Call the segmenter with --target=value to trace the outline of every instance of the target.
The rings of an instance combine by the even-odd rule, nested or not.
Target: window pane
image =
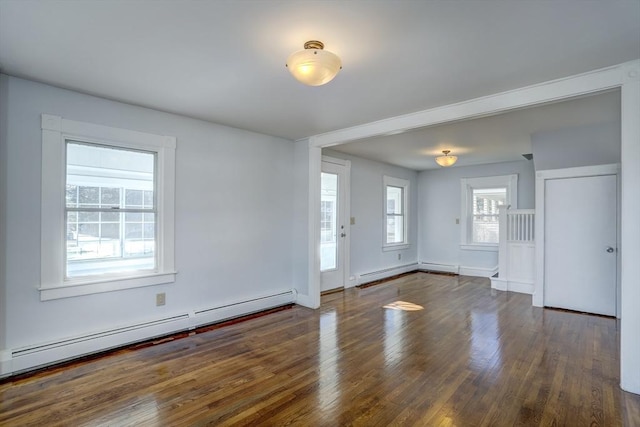
[[[82,207],[96,207],[99,203],[99,187],[95,187],[81,186],[79,189],[79,205]]]
[[[99,213],[97,212],[78,212],[78,221],[83,222],[98,222],[99,220]]]
[[[125,221],[128,222],[141,222],[143,217],[142,218],[142,213],[131,213],[127,212],[129,213],[125,213]]]
[[[404,188],[395,186],[387,185],[386,188],[386,225],[385,244],[403,243],[405,239],[404,230],[404,223],[405,219],[404,214]]]
[[[473,214],[498,214],[498,206],[506,204],[506,188],[494,188],[492,189],[473,189]]]
[[[473,189],[472,198],[472,227],[471,234],[472,242],[477,243],[498,243],[499,226],[498,221],[498,206],[506,204],[507,189],[506,188],[495,188]]]
[[[78,240],[85,241],[95,240],[95,239],[99,238],[99,224],[95,223],[78,223]]]
[[[154,269],[156,265],[155,256],[155,214],[151,212],[148,223],[143,223],[143,213],[123,213],[110,211],[113,207],[153,208],[153,197],[156,154],[71,141],[67,141],[66,188],[65,201],[68,208],[87,207],[106,210],[102,212],[67,212],[66,266],[67,278],[107,273]]]
[[[337,268],[337,252],[338,248],[337,241],[337,204],[338,174],[326,173],[321,173],[321,260],[320,267],[321,271],[331,270]]]
[[[153,191],[144,191],[143,194],[143,202],[145,207],[152,207],[154,206],[153,195]]]
[[[67,185],[66,188],[66,203],[67,207],[76,207],[77,205],[77,186],[73,185]]]
[[[143,194],[142,190],[126,190],[125,201],[125,206],[131,208],[142,208]]]
[[[103,222],[119,222],[120,220],[120,213],[116,212],[104,212],[100,214],[101,220]]]
[[[404,220],[403,216],[387,215],[387,224],[386,243],[402,243],[404,240]]]
[[[101,188],[101,206],[120,206],[120,188]]]
[[[151,223],[145,223],[143,227],[143,237],[145,240],[154,239],[155,235],[155,224]]]
[[[499,243],[499,232],[498,215],[474,215],[472,226],[472,237],[474,242],[481,243]]]
[[[125,238],[128,239],[141,239],[142,237],[142,224],[138,223],[129,223],[125,224]]]
[[[101,224],[101,237],[103,241],[106,239],[120,239],[120,224],[116,223]]]
[[[391,186],[387,186],[387,198],[386,202],[387,210],[387,214],[397,214],[402,215],[403,205],[403,188]]]

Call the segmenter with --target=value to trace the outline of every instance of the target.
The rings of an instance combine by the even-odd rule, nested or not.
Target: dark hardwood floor
[[[614,319],[531,307],[531,296],[492,291],[486,279],[417,273],[371,287],[324,295],[320,311],[296,307],[203,333],[141,349],[123,351],[0,384],[0,426],[48,425],[171,426],[237,425],[368,426],[404,425],[429,426],[640,426],[640,397],[619,389],[619,323]],[[381,307],[398,300],[423,306],[424,310],[400,311]]]

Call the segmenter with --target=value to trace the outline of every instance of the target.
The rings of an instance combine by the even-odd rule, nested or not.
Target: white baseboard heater
[[[413,271],[418,269],[418,263],[416,262],[400,266],[396,266],[371,272],[358,275],[357,285],[361,285],[383,279],[394,276],[400,274]]]
[[[6,376],[40,367],[62,362],[75,358],[183,331],[194,329],[198,327],[254,313],[294,302],[294,290],[287,290],[275,294],[256,297],[252,299],[199,309],[190,313],[180,313],[167,317],[63,339],[46,343],[42,343],[9,350],[0,350],[0,377]]]

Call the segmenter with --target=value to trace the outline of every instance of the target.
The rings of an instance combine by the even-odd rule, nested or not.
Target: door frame
[[[361,139],[392,134],[427,126],[497,114],[525,107],[560,101],[613,89],[621,89],[621,148],[622,152],[620,182],[621,186],[620,209],[620,232],[625,234],[619,242],[619,258],[624,268],[619,269],[621,288],[625,294],[624,300],[620,300],[621,325],[620,340],[620,385],[623,390],[640,394],[640,346],[636,345],[640,329],[640,288],[637,284],[637,279],[640,275],[640,265],[637,261],[640,250],[640,228],[637,223],[640,216],[640,196],[637,191],[637,183],[640,178],[640,122],[636,119],[640,114],[640,58],[631,61],[600,69],[478,98],[341,129],[305,138],[307,146],[308,195],[307,284],[307,294],[298,294],[297,303],[310,308],[320,307],[319,262],[318,256],[320,233],[316,226],[319,215],[321,149]]]
[[[620,181],[620,164],[615,164],[601,165],[537,171],[535,183],[535,234],[535,259],[536,263],[535,272],[534,289],[532,300],[534,306],[544,307],[545,269],[545,185],[547,180],[556,179],[589,177],[609,175],[615,175],[617,185],[616,228],[617,248],[620,247],[621,230],[620,225],[621,188]],[[621,311],[621,290],[620,269],[621,257],[618,250],[616,264],[616,317],[620,319]]]
[[[349,280],[350,276],[350,241],[351,235],[350,220],[351,216],[350,205],[351,200],[350,193],[351,185],[350,181],[351,171],[351,161],[322,155],[321,159],[321,163],[324,162],[341,166],[345,168],[344,185],[344,194],[343,198],[344,202],[344,206],[343,213],[345,221],[344,228],[346,235],[344,238],[344,247],[341,255],[344,268],[343,269],[343,287],[346,288],[355,286],[355,281]],[[320,221],[317,222],[318,235],[320,228]],[[340,182],[338,185],[338,191],[340,191]],[[318,219],[320,208],[318,205]],[[322,167],[320,169],[322,172]]]

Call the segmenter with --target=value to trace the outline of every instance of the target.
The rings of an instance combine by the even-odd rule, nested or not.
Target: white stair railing
[[[499,210],[499,268],[498,277],[492,278],[492,288],[500,290],[507,290],[532,294],[534,282],[535,242],[535,211],[531,209],[509,209],[505,206],[501,206]]]

